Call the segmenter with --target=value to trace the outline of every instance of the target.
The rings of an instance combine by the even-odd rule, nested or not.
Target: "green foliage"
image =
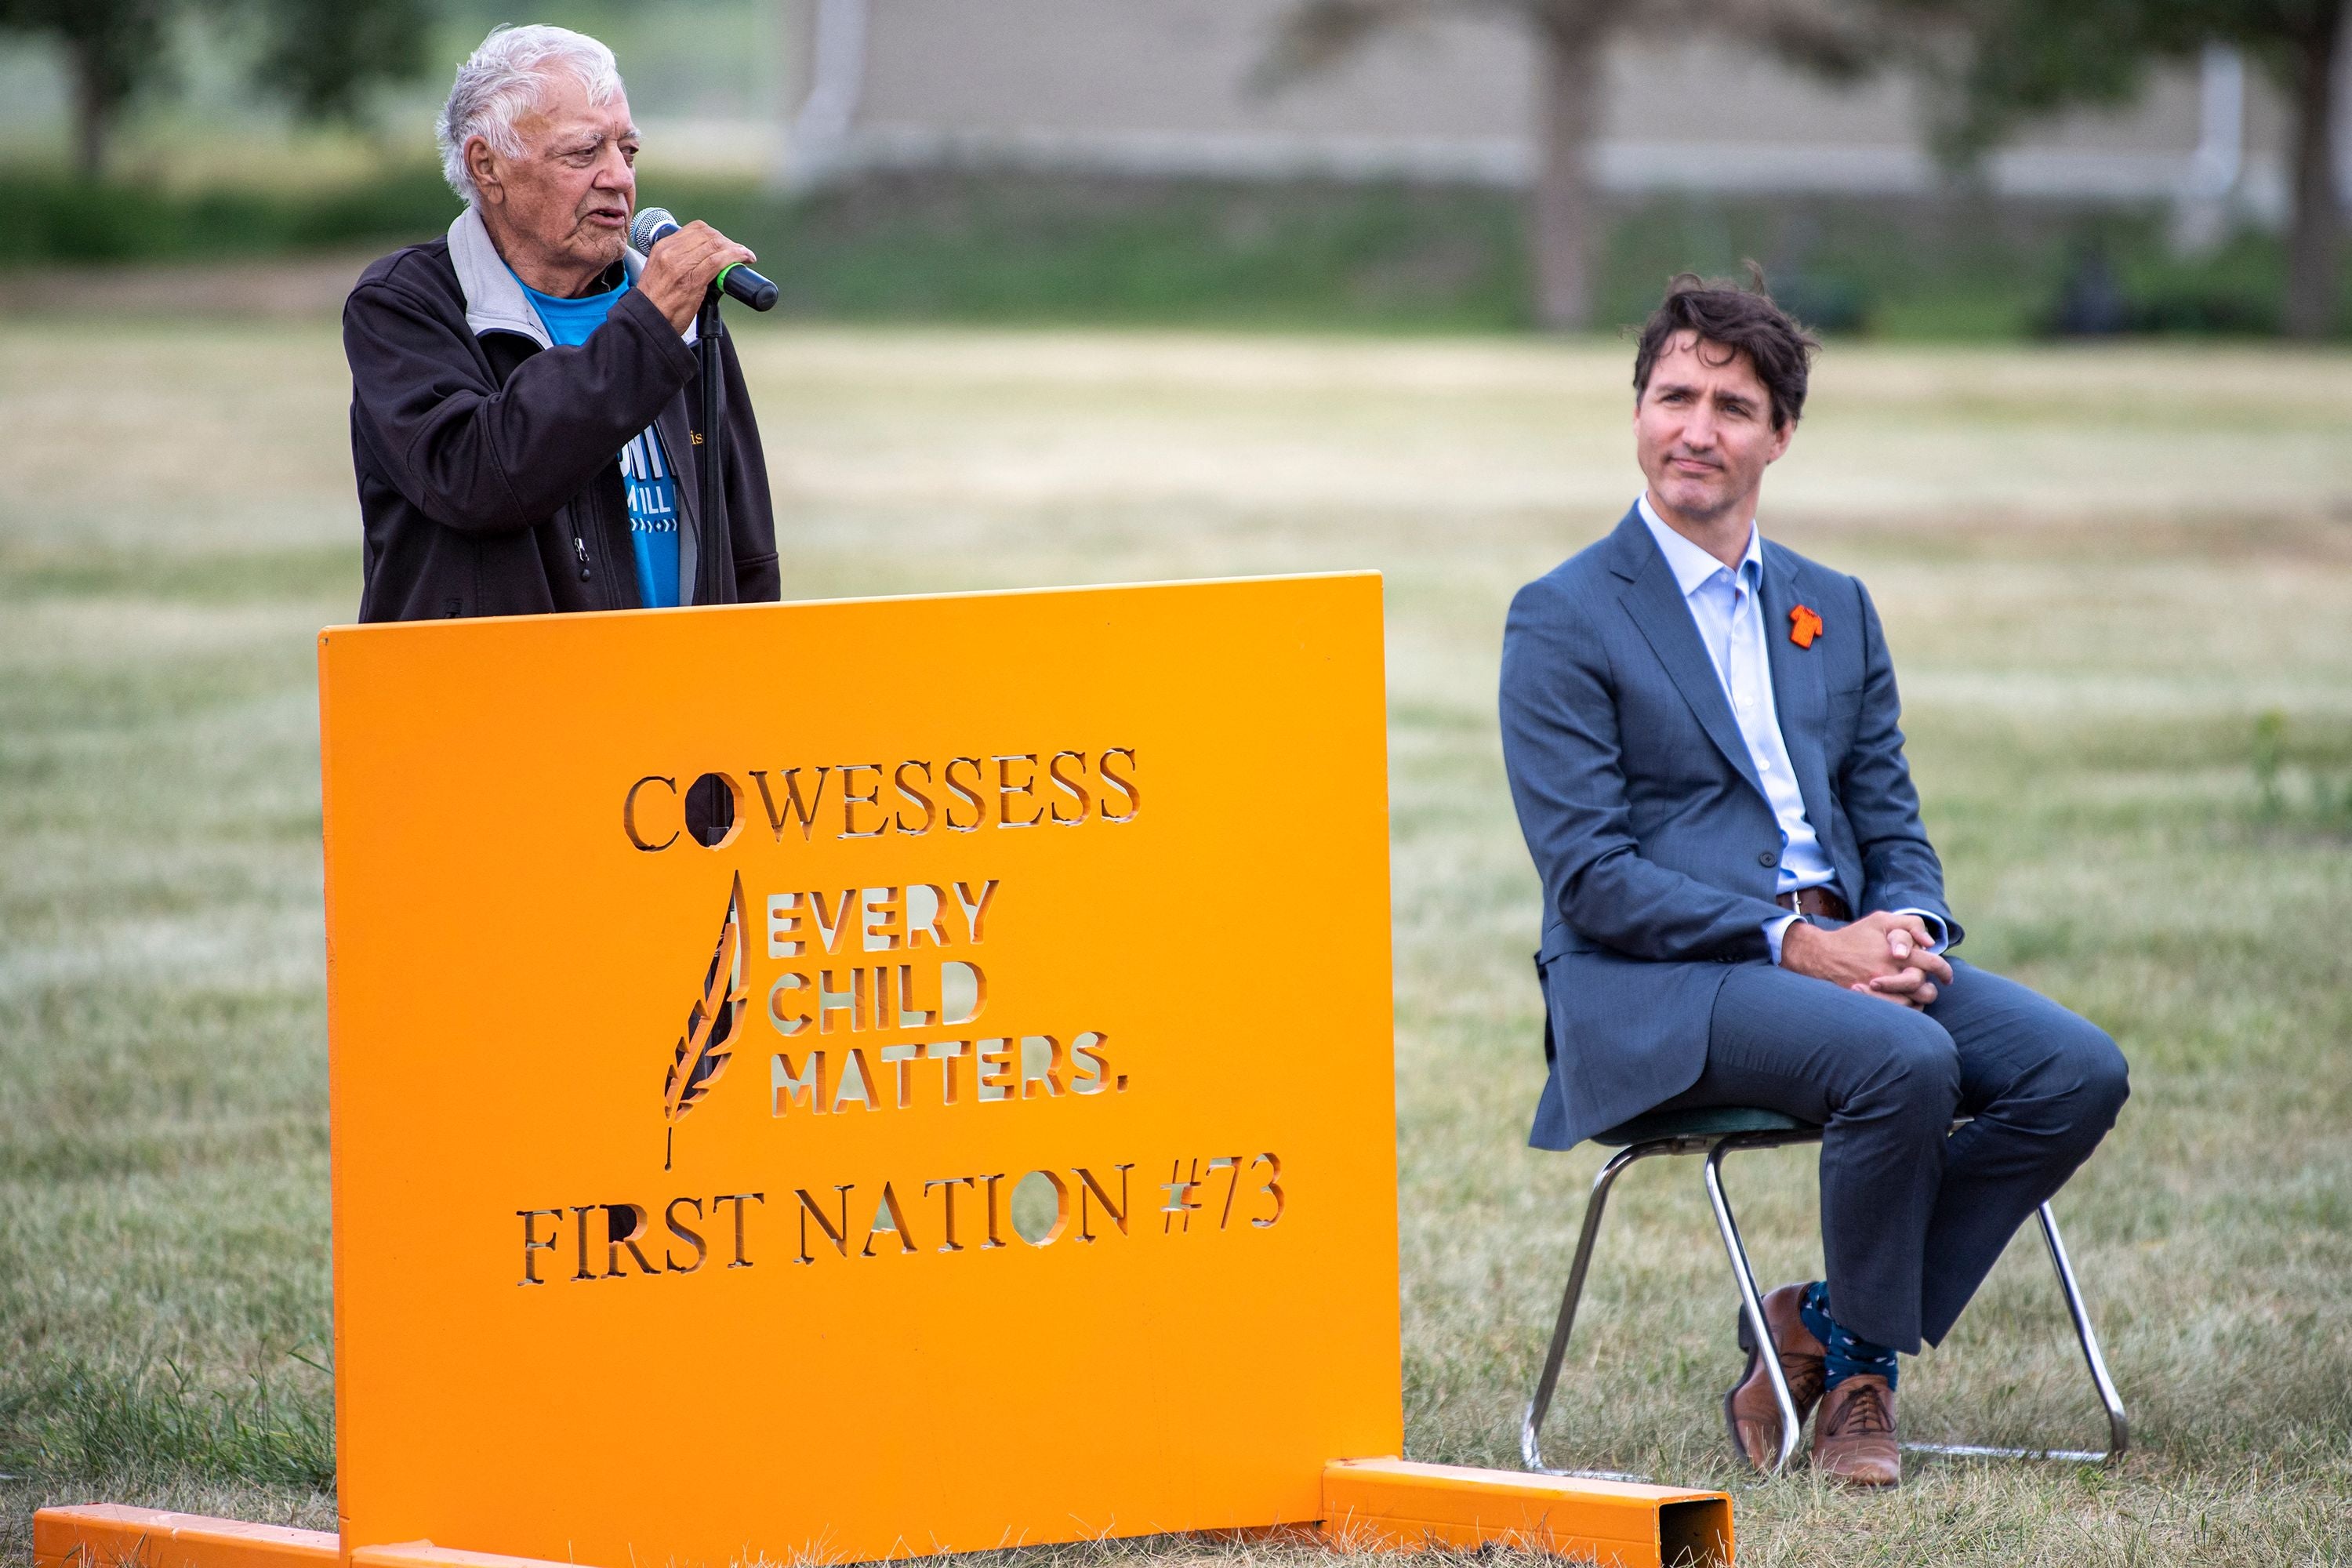
[[[431,18],[425,0],[261,0],[250,10],[233,0],[0,0],[0,30],[51,37],[65,47],[75,91],[77,163],[85,179],[103,172],[106,138],[113,120],[134,97],[172,79],[170,47],[174,24],[187,14],[207,12],[227,18],[256,49],[252,79],[260,92],[284,98],[303,118],[356,120],[369,87],[415,74],[424,64],[425,41]]]
[[[0,30],[49,36],[63,45],[69,58],[78,114],[84,120],[84,134],[149,86],[168,76],[166,28],[182,0],[0,0]]]
[[[754,247],[782,290],[785,311],[837,318],[1371,326],[1501,330],[1525,324],[1527,290],[1517,203],[1492,192],[1408,186],[1317,187],[1184,181],[1162,183],[898,177],[859,182],[789,207],[705,191],[693,209]]]
[[[2160,0],[1888,0],[1891,10],[1927,16],[1952,28],[1965,44],[1956,61],[1928,54],[1926,60],[1955,88],[1938,136],[1948,154],[1969,159],[2006,139],[2026,120],[2078,106],[2118,107],[2129,103],[2143,91],[2153,59],[2193,47],[2200,39],[2176,37],[2159,15],[2179,8]]]
[[[1508,191],[1401,185],[1087,181],[1017,175],[898,175],[860,182],[786,204],[739,185],[667,181],[646,175],[647,198],[698,214],[753,247],[784,293],[779,313],[845,320],[1099,322],[1516,331],[1530,328],[1522,203]],[[2044,331],[2073,254],[2086,244],[2104,250],[2119,274],[2130,331],[2187,335],[2266,333],[2278,322],[2283,262],[2275,237],[2244,234],[2208,258],[2180,258],[2167,241],[2162,212],[2008,207],[1967,203],[1662,197],[1619,204],[1610,212],[1594,288],[1594,325],[1606,331],[1643,321],[1672,274],[1688,268],[1728,276],[1752,256],[1792,310],[1832,331],[1908,340],[2013,340]]]
[[[1963,149],[1979,150],[2001,139],[2022,120],[2084,105],[2125,105],[2143,90],[2152,64],[2189,58],[2210,42],[2241,47],[2290,88],[2302,51],[2326,43],[2338,27],[2341,0],[1880,0],[1893,13],[1940,23],[1961,46],[1951,79],[1959,89],[1959,119],[1948,127]],[[1953,58],[1930,48],[1917,57],[1928,65]]]
[[[1194,181],[1091,181],[1012,175],[899,175],[858,182],[795,201],[776,198],[744,182],[667,175],[646,172],[643,198],[709,221],[753,247],[783,291],[779,319],[1092,322],[1517,332],[1529,327],[1520,205],[1510,193],[1478,188]],[[1749,256],[1762,262],[1775,292],[1803,318],[1833,332],[1902,340],[2016,339],[2045,331],[2074,255],[2095,247],[2116,273],[2127,331],[2183,335],[2251,334],[2275,330],[2283,289],[2279,240],[2248,233],[2202,258],[2174,254],[2160,213],[1846,200],[1731,202],[1675,196],[1623,204],[1611,213],[1595,292],[1595,322],[1608,329],[1642,321],[1670,275],[1686,268],[1728,276]],[[58,174],[0,169],[0,195],[17,228],[0,267],[262,257],[396,246],[441,233],[457,208],[432,165],[394,167],[351,186],[305,192],[257,186],[189,192],[136,184],[86,184]]]
[[[2122,330],[2134,333],[2191,336],[2256,335],[2275,331],[2281,314],[2284,264],[2277,237],[2243,232],[2210,255],[2185,258],[2169,245],[2161,210],[2067,209],[1966,199],[1946,202],[1722,200],[1669,196],[1633,205],[1613,225],[1601,273],[1595,320],[1604,324],[1639,321],[1653,306],[1667,276],[1685,268],[1728,277],[1750,256],[1763,263],[1773,291],[1801,317],[1831,331],[1899,340],[2011,340],[2051,332],[2057,300],[2078,256],[2095,250],[2114,271],[2122,297]],[[2352,272],[2340,284],[2352,299]]]
[[[0,264],[190,260],[415,241],[441,232],[455,215],[454,199],[436,169],[418,167],[373,180],[363,185],[316,194],[251,188],[180,193],[140,184],[89,184],[61,174],[0,171],[0,209],[10,213],[16,241]]]
[[[2332,831],[2352,829],[2352,733],[2291,739],[2285,712],[2273,708],[2260,714],[2253,724],[2248,761],[2256,789],[2256,816],[2260,820]],[[2300,788],[2292,782],[2300,775]]]
[[[2208,45],[2231,45],[2267,68],[2290,102],[2291,189],[2295,201],[2281,326],[2295,336],[2325,336],[2340,318],[2334,279],[2337,265],[2336,161],[2331,130],[2336,95],[2329,87],[2352,16],[2345,0],[1876,0],[1893,15],[1940,21],[1946,35],[1936,47],[1915,50],[1916,62],[1952,88],[1939,139],[1952,156],[1965,162],[2013,132],[2022,122],[2076,106],[2116,106],[2138,96],[2153,63],[2187,58]]]
[[[355,121],[362,115],[365,90],[377,83],[395,81],[419,75],[425,64],[425,43],[432,18],[425,0],[261,0],[264,42],[253,73],[257,86],[284,97],[301,117],[314,121]]]
[[[130,96],[159,65],[163,55],[164,26],[181,0],[0,0],[0,30],[46,34],[64,43],[102,96],[117,103]]]
[[[2251,762],[2263,815],[2274,817],[2282,813],[2284,802],[2280,782],[2283,764],[2285,715],[2275,708],[2259,715],[2253,729]]]
[[[1187,182],[1086,182],[1013,176],[892,176],[785,202],[740,182],[666,176],[648,174],[645,198],[709,220],[753,247],[784,293],[780,316],[847,320],[1093,322],[1515,331],[1528,326],[1518,204],[1508,194],[1480,189]],[[1754,256],[1786,304],[1826,331],[1903,340],[2014,339],[2045,331],[2072,257],[2088,246],[2108,258],[2123,292],[2126,331],[2184,335],[2253,334],[2275,330],[2282,290],[2279,241],[2251,233],[2193,260],[2172,253],[2160,213],[2038,211],[1877,202],[1730,202],[1669,197],[1621,205],[1610,223],[1596,293],[1596,321],[1607,328],[1640,321],[1676,270],[1728,274]],[[418,163],[345,187],[299,193],[257,186],[185,193],[133,183],[90,186],[58,174],[0,171],[0,198],[17,222],[16,242],[0,266],[216,259],[394,246],[441,233],[457,209],[436,168]]]

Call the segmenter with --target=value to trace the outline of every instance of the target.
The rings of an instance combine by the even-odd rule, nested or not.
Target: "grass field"
[[[1549,1440],[1553,1453],[1731,1488],[1751,1563],[2305,1563],[2352,1559],[2352,359],[2233,352],[1922,352],[1834,348],[1822,363],[1807,426],[1768,492],[1767,530],[1871,582],[1905,678],[1913,761],[1975,960],[2032,983],[2108,1026],[2133,1059],[2135,1094],[2116,1131],[2059,1205],[2135,1423],[2136,1451],[2116,1469],[1923,1462],[1892,1498],[1743,1479],[1729,1465],[1714,1403],[1738,1369],[1727,1287],[1689,1162],[1647,1164],[1623,1182]],[[331,1526],[327,1163],[312,631],[352,615],[358,579],[341,353],[328,325],[129,324],[97,331],[0,323],[0,421],[12,450],[0,521],[0,1562],[23,1563],[35,1506],[108,1499]],[[1535,888],[1505,795],[1491,697],[1501,618],[1510,590],[1612,522],[1633,493],[1622,346],[789,331],[747,340],[796,597],[1377,565],[1388,574],[1408,1453],[1507,1466],[1596,1153],[1531,1153],[1522,1139],[1538,1081]],[[2099,1429],[2041,1258],[2023,1237],[1950,1343],[1906,1372],[1903,1411],[1913,1436],[2091,1442]],[[1808,1152],[1790,1150],[1734,1165],[1746,1227],[1767,1282],[1807,1276],[1817,1258]],[[1295,1549],[1169,1541],[1060,1552],[1072,1559],[1265,1559]]]

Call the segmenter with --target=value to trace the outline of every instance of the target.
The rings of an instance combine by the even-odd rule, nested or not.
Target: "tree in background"
[[[255,71],[257,83],[283,98],[304,120],[355,121],[362,116],[364,92],[374,84],[413,78],[423,71],[431,17],[424,0],[260,0],[266,41]]]
[[[1303,0],[1286,18],[1258,77],[1262,85],[1275,88],[1330,67],[1389,27],[1452,16],[1503,15],[1518,18],[1529,28],[1538,48],[1537,165],[1529,224],[1538,322],[1550,330],[1580,330],[1591,323],[1600,226],[1590,159],[1601,120],[1602,75],[1608,46],[1620,36],[1641,35],[1683,39],[1703,32],[1747,38],[1832,78],[1860,74],[1874,55],[1874,30],[1865,26],[1860,9],[1841,0]]]
[[[153,82],[165,61],[165,27],[176,0],[0,0],[0,29],[48,35],[62,46],[67,60],[73,120],[72,147],[76,168],[87,178],[102,174],[109,130],[124,106],[142,89]]]
[[[2287,246],[2284,328],[2296,338],[2324,337],[2334,325],[2340,268],[2340,186],[2332,130],[2339,88],[2335,73],[2352,5],[2346,0],[1883,0],[1889,7],[1950,26],[1962,47],[1951,73],[1958,89],[1948,141],[1957,152],[1974,154],[2000,142],[2024,121],[2077,106],[2126,104],[2140,94],[2152,64],[2191,58],[2210,43],[2233,46],[2267,68],[2293,106],[2292,218]]]
[[[103,175],[112,128],[135,97],[170,79],[170,44],[176,26],[192,11],[259,35],[255,80],[265,91],[286,100],[305,120],[356,119],[370,85],[415,74],[421,67],[429,16],[421,0],[0,0],[0,30],[47,36],[63,47],[71,84],[74,167],[92,181]]]

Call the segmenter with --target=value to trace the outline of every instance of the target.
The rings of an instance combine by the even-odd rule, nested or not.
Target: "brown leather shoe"
[[[1900,1481],[1901,1470],[1895,1408],[1895,1394],[1884,1378],[1871,1373],[1850,1376],[1825,1394],[1814,1435],[1813,1463],[1816,1471],[1860,1488],[1893,1487]]]
[[[1727,1394],[1724,1404],[1727,1424],[1734,1445],[1759,1471],[1769,1471],[1779,1457],[1781,1439],[1781,1413],[1744,1311],[1738,1314],[1738,1342],[1750,1354],[1743,1375]],[[1799,1306],[1806,1286],[1789,1283],[1763,1296],[1760,1305],[1801,1426],[1822,1395],[1825,1375],[1825,1348],[1803,1324]]]

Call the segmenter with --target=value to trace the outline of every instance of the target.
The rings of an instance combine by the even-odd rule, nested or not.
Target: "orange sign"
[[[886,1555],[1323,1518],[1326,1461],[1401,1448],[1381,622],[1378,578],[1348,576],[333,629],[320,638],[333,1124],[337,1396],[343,1551],[415,1541],[608,1567]]]

